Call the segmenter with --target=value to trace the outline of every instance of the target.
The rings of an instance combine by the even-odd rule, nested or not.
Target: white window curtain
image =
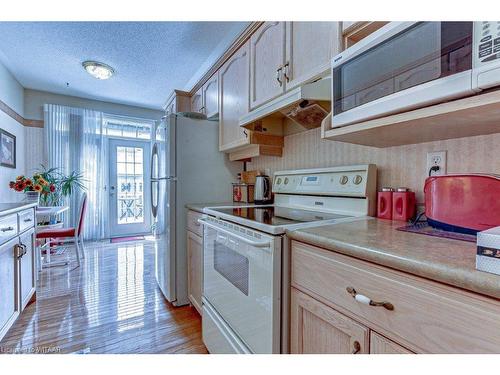
[[[108,196],[105,191],[108,167],[107,153],[107,142],[104,129],[103,113],[91,110],[50,104],[44,104],[44,123],[46,142],[46,155],[49,168],[59,168],[62,173],[67,174],[77,170],[83,174],[88,200],[87,211],[84,224],[84,238],[96,240],[108,237],[107,209],[108,205],[107,200]],[[73,226],[76,222],[79,209],[80,194],[73,194],[68,203],[70,207],[69,214],[65,216],[65,224]]]

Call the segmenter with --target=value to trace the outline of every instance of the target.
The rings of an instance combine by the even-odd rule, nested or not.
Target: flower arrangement
[[[46,195],[52,193],[56,190],[56,186],[52,183],[43,178],[41,174],[36,174],[31,178],[27,177],[23,175],[18,176],[15,181],[10,181],[9,186],[12,189],[18,192],[38,192],[42,195]]]
[[[38,192],[40,195],[41,203],[45,206],[56,206],[64,204],[65,198],[70,196],[75,190],[84,189],[83,180],[83,174],[79,172],[73,171],[67,175],[60,172],[58,168],[53,168],[47,169],[42,165],[40,170],[30,178],[22,175],[17,177],[15,181],[10,181],[9,186],[12,189],[19,192]]]

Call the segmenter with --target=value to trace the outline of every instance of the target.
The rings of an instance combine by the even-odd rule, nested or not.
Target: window
[[[154,129],[154,120],[130,118],[120,116],[108,115],[104,115],[104,124],[105,134],[110,137],[141,139],[148,140],[152,138],[152,133]]]

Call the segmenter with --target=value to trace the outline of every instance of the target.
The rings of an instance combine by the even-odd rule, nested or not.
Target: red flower
[[[16,191],[20,192],[24,190],[24,187],[22,182],[17,182],[16,184],[15,182],[15,187],[14,187]]]
[[[28,179],[25,180],[26,187],[27,186],[32,186],[32,180],[28,178]]]
[[[52,184],[51,183],[49,190],[50,188],[50,192],[54,192],[55,190],[55,186]]]

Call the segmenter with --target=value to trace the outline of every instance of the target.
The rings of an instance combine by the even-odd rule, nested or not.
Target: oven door
[[[244,344],[254,353],[280,353],[280,297],[281,275],[281,237],[275,237],[258,232],[250,231],[243,227],[226,222],[205,219],[201,220],[204,225],[204,272],[203,295],[216,312]],[[246,233],[256,233],[259,239]]]
[[[473,93],[472,86],[472,56],[473,26],[472,22],[392,22],[382,28],[345,51],[332,60],[332,86],[333,110],[332,127],[338,127],[398,112],[404,111]]]

